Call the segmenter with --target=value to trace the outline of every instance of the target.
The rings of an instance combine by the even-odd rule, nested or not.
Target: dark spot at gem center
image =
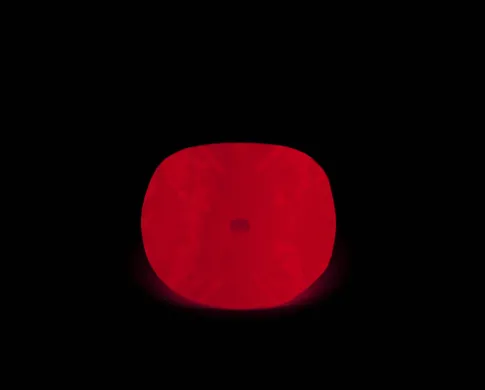
[[[250,230],[249,221],[246,219],[241,218],[237,218],[230,221],[230,229],[235,232],[246,232]]]

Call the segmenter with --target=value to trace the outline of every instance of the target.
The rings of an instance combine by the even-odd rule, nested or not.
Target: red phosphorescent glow
[[[331,258],[336,230],[336,221],[333,198],[328,179],[322,168],[306,154],[287,147],[263,144],[243,143],[222,143],[187,148],[172,155],[163,161],[154,173],[147,190],[142,211],[142,237],[147,257],[155,273],[172,290],[190,301],[208,307],[226,309],[256,309],[277,307],[290,301],[310,286],[325,270]]]

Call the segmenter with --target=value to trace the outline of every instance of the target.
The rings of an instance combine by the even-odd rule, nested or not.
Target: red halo
[[[277,307],[289,302],[309,287],[326,269],[331,257],[335,238],[336,222],[333,198],[328,178],[322,168],[309,156],[297,150],[282,146],[251,143],[220,143],[188,148],[171,155],[160,164],[150,181],[143,204],[141,225],[144,247],[150,264],[157,275],[169,288],[186,299],[203,306],[224,309],[257,309]]]

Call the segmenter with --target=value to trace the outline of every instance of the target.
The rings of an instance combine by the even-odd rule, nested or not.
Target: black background
[[[415,252],[411,258],[408,253],[417,235],[409,235],[408,222],[417,225],[412,219],[416,186],[411,182],[420,176],[421,167],[416,163],[421,126],[416,119],[416,94],[412,91],[411,75],[394,69],[354,64],[353,58],[337,59],[322,73],[319,69],[297,70],[289,80],[284,70],[268,66],[233,67],[221,63],[217,68],[194,67],[188,62],[171,64],[170,71],[150,66],[150,59],[133,56],[119,67],[114,63],[96,68],[95,73],[78,74],[79,95],[72,113],[67,115],[76,132],[66,136],[70,146],[63,149],[64,155],[76,156],[69,168],[73,174],[64,176],[76,205],[70,208],[79,219],[76,235],[79,259],[66,281],[72,294],[67,296],[66,307],[74,308],[78,321],[93,332],[97,339],[121,340],[151,349],[156,345],[170,346],[182,342],[207,342],[214,346],[226,346],[241,342],[250,345],[272,341],[276,344],[323,345],[359,342],[373,343],[377,340],[402,340],[402,330],[417,317],[408,315],[417,295],[406,283],[410,263],[418,261]],[[334,292],[303,306],[261,313],[228,313],[182,308],[160,299],[137,279],[137,269],[146,266],[140,231],[141,208],[150,177],[164,158],[186,147],[216,142],[258,142],[290,146],[306,153],[321,165],[329,177],[335,202],[337,221],[336,254],[330,265],[343,273]]]
[[[451,114],[436,96],[446,100],[450,89],[445,61],[429,61],[437,45],[437,38],[408,42],[409,25],[396,35],[387,34],[387,29],[376,28],[376,38],[342,25],[315,43],[294,37],[271,39],[243,46],[231,39],[210,48],[212,40],[192,33],[182,45],[175,38],[179,31],[163,36],[142,31],[142,38],[113,29],[86,42],[86,26],[78,29],[78,37],[65,37],[62,45],[49,45],[64,33],[54,28],[55,40],[44,39],[28,61],[24,76],[33,91],[27,95],[38,109],[20,115],[35,119],[35,130],[22,145],[34,145],[49,161],[45,168],[29,162],[42,176],[34,191],[49,190],[39,206],[47,214],[38,219],[48,247],[47,260],[34,262],[53,279],[48,283],[34,275],[53,294],[44,300],[29,291],[27,300],[39,308],[25,323],[31,328],[45,323],[50,332],[73,352],[72,341],[91,347],[88,359],[105,358],[99,353],[108,343],[111,354],[122,351],[135,358],[148,356],[130,352],[134,346],[162,358],[177,349],[186,357],[198,350],[209,360],[210,353],[222,347],[238,354],[245,346],[253,360],[266,350],[274,350],[283,359],[308,355],[292,355],[288,347],[301,346],[312,355],[333,357],[328,347],[336,347],[349,356],[353,346],[364,344],[364,361],[383,345],[400,355],[402,345],[421,343],[414,333],[435,332],[429,321],[441,292],[422,271],[439,269],[444,257],[437,257],[433,251],[419,246],[435,235],[429,211],[437,199],[426,194],[439,173],[447,173],[455,167],[434,155],[439,148],[459,159],[456,147],[442,148],[444,126],[437,126],[438,118],[446,122]],[[141,248],[140,220],[143,198],[152,173],[165,157],[185,147],[214,142],[261,142],[291,146],[312,156],[325,170],[332,186],[337,218],[336,262],[345,260],[343,282],[333,293],[306,306],[260,314],[208,312],[178,307],[154,297],[136,278],[136,265],[146,263]],[[430,302],[418,282],[421,277],[437,299]],[[50,229],[53,209],[61,209],[63,220]],[[60,263],[50,261],[51,252],[60,256]],[[219,358],[229,359],[235,355],[218,354]],[[45,173],[55,173],[51,184]],[[39,337],[50,343],[46,333]],[[449,188],[449,178],[441,181]],[[45,308],[52,305],[54,310],[48,313]]]

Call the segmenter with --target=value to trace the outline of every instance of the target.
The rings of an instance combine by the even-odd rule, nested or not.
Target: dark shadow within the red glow
[[[327,176],[321,167],[306,154],[287,147],[262,144],[229,143],[206,145],[185,149],[172,155],[162,162],[152,177],[146,194],[142,212],[142,237],[147,258],[156,275],[169,288],[164,295],[172,295],[172,299],[185,305],[233,310],[269,309],[289,304],[318,280],[327,267],[333,250],[336,220],[332,194]]]
[[[261,309],[253,310],[245,310],[246,316],[269,316],[285,314],[290,314],[309,305],[317,304],[331,297],[333,293],[337,292],[346,281],[349,272],[348,265],[348,254],[343,240],[337,237],[331,261],[325,272],[306,290],[292,300],[281,306],[276,308]],[[240,311],[213,308],[195,303],[175,293],[158,278],[149,263],[145,253],[143,247],[139,247],[136,251],[133,258],[133,269],[135,281],[151,298],[157,301],[181,307],[185,307],[198,312],[202,312],[209,316],[213,315],[220,316],[235,314]]]

